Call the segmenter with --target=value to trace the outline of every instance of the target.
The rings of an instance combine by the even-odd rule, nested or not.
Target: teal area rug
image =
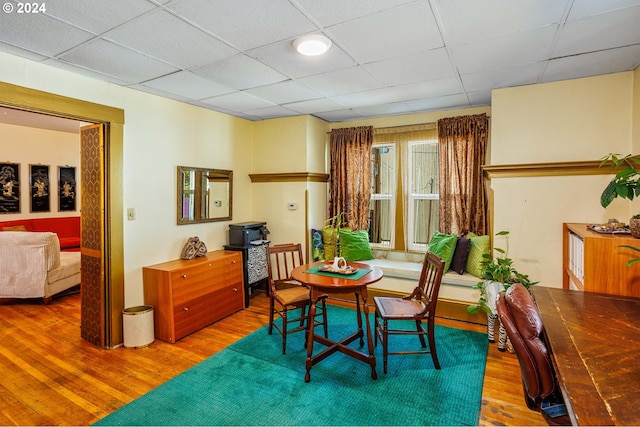
[[[376,349],[378,380],[371,379],[371,369],[367,364],[337,352],[311,368],[311,382],[304,383],[306,353],[303,332],[288,335],[286,356],[281,354],[281,336],[276,332],[268,336],[266,326],[239,341],[99,421],[94,425],[377,425],[478,425],[488,343],[484,334],[435,325],[435,335],[441,370],[434,369],[430,355],[389,355],[388,374],[383,373],[380,343]],[[328,305],[330,339],[339,339],[355,331],[355,310]],[[398,337],[389,344],[396,348],[419,348],[418,337]],[[315,342],[314,354],[327,347]],[[349,346],[359,348],[359,339]]]

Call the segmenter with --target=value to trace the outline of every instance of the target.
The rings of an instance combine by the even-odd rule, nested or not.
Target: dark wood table
[[[298,266],[292,272],[292,277],[306,286],[310,289],[312,302],[309,312],[309,328],[307,342],[307,352],[305,382],[310,382],[310,371],[312,366],[338,351],[370,364],[372,379],[377,379],[375,358],[369,316],[367,285],[379,281],[383,276],[382,271],[376,267],[350,261],[349,266],[360,269],[370,270],[367,274],[356,280],[346,277],[332,277],[319,274],[310,273],[306,271],[326,263],[320,262]],[[323,295],[335,293],[351,293],[355,293],[357,322],[357,331],[339,341],[333,341],[314,333],[314,317],[316,313],[316,304]],[[347,345],[359,338],[360,346],[364,345],[364,336],[360,301],[362,301],[362,309],[365,319],[368,354],[359,351]],[[328,348],[313,356],[313,342],[321,343]]]
[[[533,293],[542,318],[559,385],[574,425],[640,425],[640,298],[629,297],[534,286]]]

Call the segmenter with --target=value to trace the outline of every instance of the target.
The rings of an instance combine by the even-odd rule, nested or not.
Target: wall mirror
[[[177,171],[177,225],[232,220],[232,179],[233,171],[225,170],[178,166]]]

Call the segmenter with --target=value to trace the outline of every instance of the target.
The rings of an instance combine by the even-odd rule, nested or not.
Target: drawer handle
[[[238,289],[237,288],[233,288],[234,293],[235,292],[238,292]]]
[[[186,279],[187,277],[186,273],[185,275],[184,273],[181,277],[181,278]]]
[[[237,261],[236,260],[232,260],[232,264],[236,264]]]
[[[210,263],[209,262],[208,267],[212,267],[212,264]]]
[[[183,310],[184,311],[189,311],[189,308],[188,307],[184,307]]]

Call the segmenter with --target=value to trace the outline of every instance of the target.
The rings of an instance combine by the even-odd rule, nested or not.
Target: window
[[[439,185],[438,178],[439,174],[438,165],[438,146],[436,141],[418,141],[409,143],[408,170],[410,177],[409,181],[410,191],[408,195],[408,222],[409,250],[420,251],[426,251],[432,235],[438,229]]]
[[[396,200],[395,196],[396,192],[396,150],[394,144],[374,144],[371,153],[371,194],[369,240],[373,248],[384,248],[389,249],[394,247],[394,240],[395,228],[394,224]]]
[[[425,252],[434,232],[438,230],[439,212],[439,163],[437,132],[430,136],[411,137],[406,135],[398,138],[387,138],[385,142],[375,143],[371,151],[371,202],[369,238],[372,248],[396,250],[404,250]],[[398,182],[399,177],[403,178]]]

